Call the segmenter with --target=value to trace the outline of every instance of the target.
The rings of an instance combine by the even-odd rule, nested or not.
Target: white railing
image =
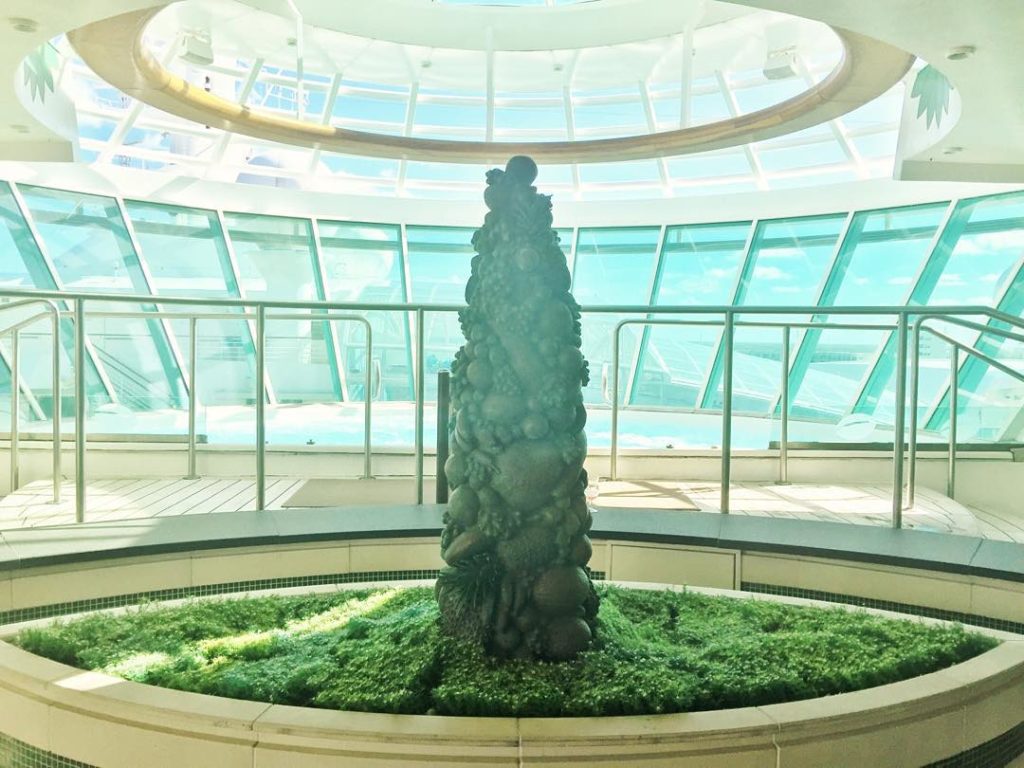
[[[611,430],[611,476],[618,476],[619,362],[621,330],[628,325],[722,325],[722,412],[720,512],[729,513],[732,447],[734,334],[737,327],[778,328],[781,332],[781,438],[779,452],[779,480],[788,479],[789,380],[789,342],[792,329],[849,329],[897,332],[893,470],[892,525],[901,528],[904,505],[904,437],[906,433],[908,342],[913,320],[913,361],[910,397],[909,498],[912,502],[916,472],[917,388],[920,332],[926,331],[1020,380],[1024,376],[982,352],[924,325],[928,321],[942,321],[1024,342],[1024,336],[964,319],[968,317],[982,317],[1024,329],[1023,320],[986,306],[930,309],[926,307],[714,306],[701,307],[612,305],[582,308],[583,314],[616,314],[639,315],[617,322],[612,339]],[[209,319],[253,320],[256,370],[256,508],[264,509],[266,469],[265,327],[267,319],[293,319],[359,322],[367,333],[364,396],[364,477],[372,477],[371,403],[373,390],[372,327],[364,316],[352,313],[377,310],[414,313],[417,321],[414,351],[415,411],[415,466],[417,503],[423,503],[424,470],[425,348],[424,327],[428,313],[458,312],[463,305],[410,303],[384,304],[247,300],[89,293],[0,291],[0,296],[14,301],[0,306],[0,311],[32,303],[48,306],[54,329],[54,402],[59,404],[59,316],[69,314],[74,318],[75,380],[75,494],[77,522],[85,520],[86,492],[85,317],[189,319],[188,444],[188,476],[196,476],[196,437],[197,323]],[[833,315],[885,318],[896,317],[896,323],[771,320],[772,315],[822,317]],[[87,303],[154,304],[180,309],[146,312],[105,309],[87,312]],[[54,419],[54,495],[59,498],[60,417]],[[955,463],[955,415],[951,418],[950,491]],[[12,418],[12,466],[17,465],[17,410]],[[18,399],[17,352],[12,355],[12,398]],[[73,304],[73,312],[65,313],[57,309],[57,300]],[[956,369],[953,365],[951,397],[955,399]],[[739,316],[755,316],[764,320],[740,320]],[[210,306],[236,312],[212,312]],[[22,323],[39,320],[41,314]]]

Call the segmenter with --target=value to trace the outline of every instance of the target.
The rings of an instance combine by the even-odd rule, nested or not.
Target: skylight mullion
[[[121,121],[97,158],[97,162],[104,163],[109,163],[112,156],[123,143],[125,137],[132,128],[146,105],[143,101],[137,99],[123,116]],[[168,49],[160,60],[160,64],[165,67],[172,61],[180,43],[181,36],[180,32],[175,38],[172,45]]]
[[[680,110],[679,129],[688,128],[692,121],[691,108],[691,102],[694,89],[693,78],[693,65],[694,51],[693,40],[694,30],[692,26],[687,26],[683,33],[682,38],[680,81]]]
[[[169,319],[161,318],[155,323],[150,323],[151,328],[156,324],[162,329],[163,337],[156,333],[153,327],[153,335],[160,353],[165,343],[170,352],[171,360],[166,360],[164,354],[160,355],[172,394],[181,402],[173,381],[174,374],[176,369],[178,379],[187,391],[191,391],[191,371],[185,376],[186,364]],[[144,257],[133,223],[128,215],[122,197],[116,197],[115,201],[132,249],[135,255],[146,288],[149,294],[155,297],[157,292],[149,266]],[[155,304],[155,310],[161,311],[160,304]],[[173,362],[174,368],[170,367]]]
[[[940,276],[970,217],[970,207],[965,200],[951,201],[943,221],[936,229],[926,258],[922,261],[919,270],[902,303],[908,305],[923,294],[927,298]],[[890,366],[886,353],[895,344],[896,332],[891,332],[880,344],[867,368],[850,413],[874,414],[888,382],[894,360]]]
[[[416,106],[419,88],[419,81],[414,81],[411,86],[407,104],[406,113],[403,130],[403,136],[407,137],[411,136],[415,119]],[[400,161],[398,175],[396,183],[396,190],[400,196],[405,188],[408,160],[403,157]]]
[[[336,72],[332,77],[331,83],[324,103],[324,107],[320,119],[320,124],[325,126],[329,124],[333,111],[334,103],[337,97],[340,87],[342,79],[342,72]],[[321,147],[317,146],[312,153],[309,168],[309,174],[315,174],[319,165],[319,161],[323,151]]]
[[[641,338],[636,347],[627,380],[623,403],[628,406],[632,401],[637,378],[649,343],[651,326],[645,324],[641,329]],[[664,274],[667,225],[663,224],[659,235],[657,257],[652,276],[651,284],[647,303],[650,308],[655,304]],[[646,318],[651,319],[654,315],[647,313]]]
[[[495,105],[494,62],[495,56],[493,46],[493,28],[488,27],[486,31],[486,44],[485,101],[485,141],[494,141]]]
[[[236,252],[228,229],[223,210],[219,209],[216,211],[218,227],[224,244],[230,271],[231,280],[236,287],[238,298],[243,299],[247,298],[244,284],[242,280]],[[269,370],[265,370],[260,395],[266,399],[271,405],[276,405],[277,401],[276,394],[269,374]],[[255,355],[256,335],[256,328],[254,319],[247,319],[246,324],[249,330],[251,348]],[[246,306],[244,310],[250,310]]]
[[[861,178],[869,178],[870,174],[864,161],[857,149],[846,135],[844,127],[839,118],[834,119],[827,122],[834,137],[843,152],[856,169],[857,175]],[[798,55],[794,58],[797,70],[808,89],[813,88],[816,84],[802,56]]]
[[[752,169],[755,181],[759,189],[766,190],[768,186],[762,165],[750,142],[742,144],[742,148]],[[715,76],[731,116],[735,118],[740,116],[740,111],[734,94],[730,88],[725,74],[720,70],[715,70]]]
[[[576,136],[571,88],[568,84],[563,87],[563,100],[564,106],[568,140],[572,142],[576,140]],[[572,163],[572,174],[574,193],[574,198],[579,199],[581,195],[581,184],[579,168],[578,164]]]
[[[657,130],[655,116],[647,84],[644,80],[638,81],[638,88],[649,133],[654,134]],[[669,187],[669,176],[666,161],[663,157],[658,157],[657,162],[662,188],[662,193],[667,196],[670,192]]]
[[[861,239],[864,227],[872,212],[863,212],[855,213],[851,211],[848,215],[836,243],[836,248],[829,266],[825,271],[823,279],[815,301],[816,307],[831,307],[835,301],[855,250]],[[796,401],[801,386],[809,368],[822,333],[821,329],[806,329],[802,335],[791,363],[787,360],[785,366],[789,382],[789,405]],[[781,390],[774,400],[770,413],[774,415],[781,405],[782,395]],[[813,321],[818,318],[827,321],[830,314],[816,314],[809,319]]]
[[[758,248],[757,244],[758,236],[763,228],[763,222],[755,219],[751,222],[744,248],[744,256],[737,273],[729,304],[735,306],[742,301],[745,285],[749,281]],[[696,402],[696,409],[703,409],[709,407],[710,400],[709,396],[713,389],[713,383],[717,380],[721,366],[721,359],[723,348],[724,326],[712,350],[709,362],[705,369],[706,374],[697,395]]]
[[[332,375],[332,383],[340,399],[344,402],[350,401],[349,391],[338,332],[335,321],[324,320],[328,333],[328,343],[327,348],[329,365]],[[314,217],[310,217],[314,283],[318,301],[329,301],[329,295],[326,271],[322,254],[323,253],[318,220]],[[370,393],[365,393],[368,399]],[[369,409],[369,399],[366,405]]]
[[[264,62],[264,58],[256,58],[253,63],[239,93],[238,101],[239,105],[245,105],[257,81]],[[208,175],[221,164],[224,155],[233,135],[231,132],[224,132],[214,147],[209,162]]]

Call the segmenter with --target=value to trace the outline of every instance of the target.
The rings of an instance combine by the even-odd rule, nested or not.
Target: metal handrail
[[[913,507],[916,490],[918,412],[920,365],[920,338],[922,330],[948,343],[951,348],[949,396],[950,418],[947,467],[947,496],[953,499],[955,491],[955,478],[959,369],[959,355],[961,351],[1024,383],[1024,374],[1009,367],[972,346],[925,325],[929,321],[943,322],[1012,340],[1024,342],[1024,335],[944,314],[930,317],[921,317],[915,320],[913,328],[909,433],[907,507]],[[1024,320],[1009,316],[998,318],[1012,326],[1024,329]]]
[[[18,489],[20,482],[20,447],[19,443],[20,429],[19,417],[20,405],[19,399],[21,386],[19,345],[20,331],[48,315],[51,321],[52,339],[52,360],[51,364],[52,378],[52,503],[60,503],[62,478],[61,461],[61,420],[62,404],[60,371],[61,367],[60,332],[60,312],[55,302],[46,298],[28,298],[0,304],[0,311],[36,305],[41,306],[44,310],[3,329],[2,333],[12,334],[11,375],[10,479],[11,493]]]
[[[740,320],[741,316],[767,315],[840,316],[896,316],[899,341],[897,353],[897,410],[895,419],[893,525],[901,526],[904,458],[900,438],[904,433],[904,406],[906,399],[906,344],[910,318],[946,317],[948,310],[911,306],[696,306],[604,305],[580,307],[586,314],[631,314],[647,316],[620,321],[613,340],[615,393],[612,405],[615,420],[618,412],[618,366],[619,330],[626,323],[723,325],[722,339],[723,365],[722,512],[728,512],[729,481],[731,474],[731,443],[733,339],[736,327],[776,327],[782,329],[786,348],[791,328],[894,330],[891,324]],[[349,302],[230,299],[49,291],[0,291],[0,297],[11,296],[29,300],[73,300],[76,325],[76,402],[84,402],[84,306],[87,301],[121,304],[155,304],[188,307],[235,307],[251,310],[236,313],[186,312],[129,312],[112,314],[126,316],[137,314],[149,317],[247,319],[255,316],[257,380],[260,388],[256,402],[257,418],[257,506],[264,507],[263,489],[265,474],[265,408],[263,388],[265,365],[264,327],[267,320],[285,316],[267,310],[301,310],[316,319],[329,319],[325,313],[340,311],[391,311],[416,313],[417,332],[415,342],[415,450],[417,501],[422,504],[423,488],[425,380],[424,358],[426,313],[433,312],[457,312],[465,307],[461,304],[401,303],[355,303]],[[84,477],[85,437],[84,408],[76,408],[76,516],[80,521],[84,514]],[[957,315],[979,316],[1019,325],[1020,319],[987,306],[974,305],[957,308]],[[651,314],[721,316],[720,320],[699,322],[652,319]],[[786,481],[786,448],[780,449],[780,481]],[[372,385],[372,370],[367,364],[367,412]],[[783,421],[788,422],[788,391],[784,391]],[[783,425],[783,444],[788,443],[788,423]],[[783,362],[787,368],[784,389],[788,386],[788,355]],[[617,433],[612,454],[615,462]],[[366,441],[369,447],[369,426]]]
[[[728,320],[741,312],[726,313],[726,319],[721,321],[693,320],[670,318],[629,318],[619,321],[614,328],[611,366],[612,370],[610,456],[610,479],[618,480],[618,453],[619,413],[622,408],[628,408],[628,404],[619,406],[619,369],[622,329],[628,325],[655,326],[731,326],[727,341],[731,342],[731,331],[738,327],[778,328],[782,330],[781,423],[779,457],[779,484],[788,483],[789,369],[790,332],[794,328],[857,330],[893,330],[898,327],[891,324],[868,324],[792,321],[746,321]],[[722,485],[720,491],[720,512],[729,513],[729,494],[728,485],[731,472],[731,458],[727,458],[731,452],[732,384],[732,346],[729,342],[723,358],[723,392]]]

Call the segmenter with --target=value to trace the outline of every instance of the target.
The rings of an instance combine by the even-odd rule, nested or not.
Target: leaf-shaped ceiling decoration
[[[49,43],[44,43],[27,56],[23,63],[23,70],[24,84],[28,86],[31,98],[34,102],[38,96],[40,102],[45,102],[47,91],[54,92],[55,88],[53,73],[58,61],[56,52]]]
[[[934,119],[936,127],[940,127],[942,116],[948,113],[950,93],[953,89],[948,79],[933,66],[929,65],[919,71],[912,87],[911,98],[918,99],[917,112],[917,119],[924,115],[926,120],[926,128],[930,129]]]

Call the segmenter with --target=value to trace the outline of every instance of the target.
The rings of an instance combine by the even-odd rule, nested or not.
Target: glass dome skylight
[[[568,141],[651,134],[743,116],[789,99],[820,83],[836,66],[842,47],[828,27],[792,17],[744,9],[714,16],[693,31],[646,41],[572,50],[508,51],[439,49],[360,38],[325,29],[307,29],[300,46],[294,29],[277,16],[225,0],[211,3],[188,0],[168,7],[147,30],[147,46],[168,70],[209,92],[250,108],[314,123],[380,134],[452,141]],[[64,43],[69,59],[60,85],[77,103],[82,160],[226,180],[389,196],[477,197],[485,166],[362,157],[272,143],[225,132],[173,116],[137,102],[100,81]],[[845,116],[787,136],[713,152],[637,161],[544,166],[545,185],[557,194],[580,199],[675,196],[764,190],[890,176],[903,91],[900,84],[882,97]],[[195,43],[209,58],[197,63]]]

